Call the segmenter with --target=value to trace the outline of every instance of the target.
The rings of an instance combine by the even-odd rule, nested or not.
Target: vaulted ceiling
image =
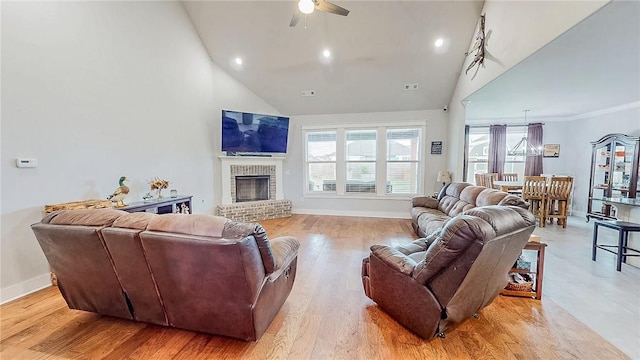
[[[440,109],[450,102],[483,6],[483,1],[332,1],[351,11],[346,17],[315,11],[295,27],[289,26],[292,15],[297,9],[297,0],[281,1],[182,1],[213,61],[284,115],[348,113]],[[614,0],[523,61],[468,97],[467,122],[485,122],[500,119],[522,119],[524,109],[529,109],[529,119],[566,118],[596,110],[640,101],[640,1],[622,1]],[[331,49],[331,59],[325,59],[321,54],[324,49]],[[416,90],[404,90],[405,84],[419,84]],[[438,37],[445,41],[441,48],[433,45]],[[302,91],[314,91],[315,96],[303,97]],[[244,59],[241,67],[234,63],[236,56]]]
[[[435,109],[442,109],[451,98],[483,5],[481,1],[332,1],[351,11],[346,17],[315,11],[303,19],[294,27],[289,26],[292,15],[297,9],[297,1],[184,1],[185,6],[205,46],[214,62],[240,82],[285,115],[347,113]],[[415,90],[404,90],[404,84],[419,84]],[[330,60],[321,56],[324,49],[331,50]],[[443,45],[437,48],[433,43],[439,38],[443,38]],[[314,91],[315,96],[302,96],[302,91]],[[235,63],[236,56],[243,59],[241,67]]]
[[[529,110],[528,118],[548,121],[570,119],[575,116],[599,110],[640,102],[640,1],[618,1],[614,0],[561,35],[541,49],[470,96],[466,107],[467,123],[495,123],[500,120],[508,122],[514,118],[523,121],[523,110]]]

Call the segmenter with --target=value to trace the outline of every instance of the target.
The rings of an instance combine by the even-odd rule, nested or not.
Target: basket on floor
[[[509,276],[507,285],[505,287],[506,290],[526,292],[532,291],[534,283],[533,278],[530,274],[511,273]]]

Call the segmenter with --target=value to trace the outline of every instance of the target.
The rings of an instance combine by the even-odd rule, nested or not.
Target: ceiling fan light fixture
[[[298,8],[300,12],[306,15],[306,14],[310,14],[314,11],[315,5],[313,1],[311,0],[300,0],[298,3]]]

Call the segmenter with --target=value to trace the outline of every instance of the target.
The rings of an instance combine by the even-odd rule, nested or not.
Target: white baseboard
[[[51,286],[51,276],[49,272],[45,274],[41,275],[23,282],[0,289],[0,304],[3,304],[42,289]]]
[[[586,221],[586,212],[573,210],[573,211],[570,212],[570,216],[577,217],[581,217],[585,219]]]
[[[321,209],[292,209],[293,214],[319,215],[338,216],[362,217],[385,218],[390,218],[411,219],[409,211],[403,212],[395,212],[373,211],[365,211],[343,210]]]

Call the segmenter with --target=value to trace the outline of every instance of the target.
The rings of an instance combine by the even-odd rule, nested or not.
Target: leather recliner
[[[409,244],[397,246],[377,245],[371,246],[371,255],[363,260],[362,277],[365,294],[401,324],[424,339],[429,339],[437,335],[444,337],[444,333],[488,306],[507,284],[507,274],[527,242],[535,227],[535,219],[529,211],[520,207],[492,205],[470,209],[448,220],[443,227],[426,238],[419,239]]]
[[[241,223],[210,215],[197,215],[134,213],[108,209],[58,211],[47,216],[39,223],[33,224],[32,228],[53,272],[57,275],[59,290],[70,308],[88,311],[133,320],[247,340],[257,340],[262,336],[288,297],[295,280],[299,242],[291,237],[281,237],[269,240],[261,225],[253,223]]]

